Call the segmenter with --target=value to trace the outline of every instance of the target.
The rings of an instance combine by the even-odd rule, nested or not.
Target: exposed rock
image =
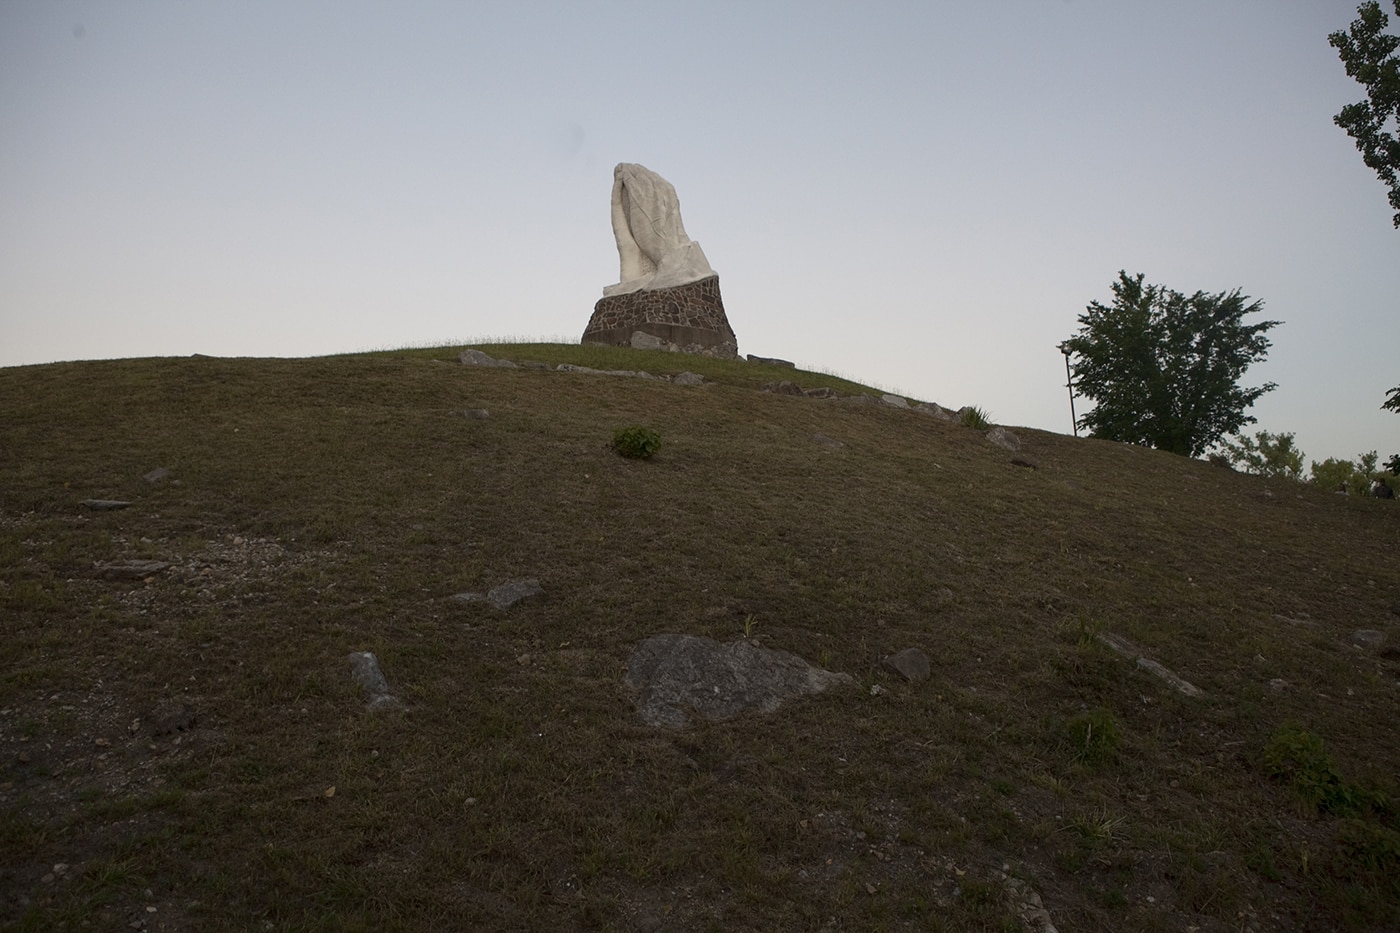
[[[167,479],[170,475],[170,471],[162,466],[152,470],[143,476],[143,480],[147,483],[153,485]]]
[[[1123,636],[1100,631],[1095,637],[1098,642],[1108,647],[1121,656],[1136,663],[1137,667],[1152,673],[1183,694],[1192,697],[1201,697],[1205,695],[1201,690],[1177,675],[1158,662],[1144,656],[1140,648]]]
[[[785,360],[777,358],[769,358],[748,354],[746,358],[748,362],[772,365],[790,368],[795,368],[795,363]]]
[[[383,674],[376,656],[371,652],[353,652],[348,655],[348,659],[352,666],[352,677],[365,691],[368,710],[374,711],[401,706],[400,701],[390,693],[387,680]]]
[[[558,371],[597,375],[605,375],[625,377],[636,377],[650,379],[655,379],[656,377],[644,371],[612,370],[600,370],[574,364],[562,363],[557,366]]]
[[[83,500],[81,504],[92,510],[99,511],[108,511],[124,509],[131,505],[131,501],[119,500],[88,499]]]
[[[479,350],[470,348],[462,350],[459,356],[460,362],[465,365],[489,367],[516,368],[516,363],[506,360],[498,360]]]
[[[466,409],[463,413],[466,418],[474,420],[487,420],[490,416],[490,412],[486,409]]]
[[[916,648],[906,648],[884,659],[882,663],[886,669],[902,676],[908,681],[917,682],[927,680],[931,674],[930,660],[924,652]]]
[[[1019,439],[1015,434],[1003,427],[997,426],[987,433],[986,439],[992,443],[1011,451],[1016,451],[1020,449],[1021,444]]]
[[[165,561],[133,559],[108,562],[101,562],[96,565],[99,575],[109,579],[143,579],[168,568],[170,564]]]
[[[704,378],[702,375],[690,372],[683,372],[673,376],[671,380],[673,384],[685,386],[695,386],[704,383]]]
[[[827,399],[834,398],[838,395],[835,390],[829,387],[815,387],[808,389],[804,389],[803,394],[810,398]]]
[[[674,344],[642,331],[635,331],[630,337],[630,344],[633,349],[670,351],[675,353],[680,349]]]
[[[709,638],[676,634],[662,634],[644,640],[629,659],[625,683],[638,692],[637,712],[646,725],[679,728],[688,724],[690,712],[707,720],[724,720],[751,709],[771,713],[792,697],[822,692],[835,685],[854,682],[850,676],[816,668],[791,653],[760,648],[747,641],[721,643]]]
[[[942,407],[935,403],[927,402],[921,402],[912,406],[913,410],[922,413],[927,414],[945,421],[952,421],[956,420],[958,416],[954,413]]]
[[[789,381],[769,382],[762,387],[762,391],[782,395],[804,395],[803,391],[796,383]]]
[[[487,601],[497,609],[506,610],[522,599],[542,594],[543,590],[536,578],[505,583],[493,588],[485,594],[472,592],[454,594],[451,598],[460,602]]]
[[[906,409],[910,408],[907,400],[902,397],[890,394],[883,394],[880,399],[881,402],[892,407]]]
[[[1351,637],[1353,644],[1368,650],[1380,647],[1385,642],[1385,634],[1377,630],[1361,629],[1353,632]]]

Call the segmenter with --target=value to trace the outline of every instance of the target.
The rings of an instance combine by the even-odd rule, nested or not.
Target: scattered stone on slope
[[[147,483],[153,485],[158,483],[166,479],[170,476],[170,471],[163,467],[157,467],[144,475],[143,480]]]
[[[912,406],[912,410],[938,418],[945,421],[953,421],[957,419],[957,415],[935,403],[929,402],[921,402]]]
[[[897,408],[906,409],[911,408],[908,402],[905,398],[891,394],[885,394],[880,397],[879,401],[889,406]]]
[[[96,568],[100,576],[110,579],[143,579],[168,568],[170,564],[163,561],[153,560],[132,559],[97,563]]]
[[[807,398],[828,399],[834,398],[838,395],[835,390],[829,387],[813,387],[815,388],[804,389],[803,393]]]
[[[543,592],[538,580],[533,578],[519,581],[512,581],[493,588],[486,593],[467,592],[455,594],[450,598],[462,602],[488,601],[496,608],[503,610],[526,598],[539,595]]]
[[[1192,697],[1201,697],[1205,695],[1203,691],[1174,673],[1158,662],[1144,656],[1141,650],[1134,644],[1122,636],[1100,631],[1096,636],[1096,640],[1128,660],[1135,662],[1137,667],[1152,673],[1183,694]]]
[[[1003,864],[1003,871],[993,871],[993,877],[1002,883],[1007,903],[1017,914],[1032,933],[1058,933],[1040,896],[1025,880],[1006,874],[1011,866]]]
[[[902,676],[908,681],[917,682],[927,680],[931,674],[931,665],[928,656],[918,648],[906,648],[884,659],[882,663],[887,670]]]
[[[777,358],[769,358],[748,354],[746,358],[748,362],[772,365],[795,369],[795,363],[785,360]]]
[[[987,433],[986,438],[990,442],[1013,452],[1019,450],[1021,444],[1019,438],[1012,432],[1003,427],[997,426]]]
[[[82,505],[94,511],[110,511],[124,509],[131,505],[131,501],[121,500],[91,499],[86,499],[81,502]]]
[[[794,654],[757,647],[746,641],[722,643],[708,638],[677,634],[661,634],[642,641],[629,660],[625,683],[638,692],[637,713],[647,726],[679,728],[688,725],[690,713],[709,720],[729,719],[751,709],[771,713],[792,697],[820,693],[833,686],[854,682],[849,675],[831,672],[812,666]]]
[[[402,703],[390,693],[389,687],[375,654],[371,652],[350,652],[348,659],[352,666],[352,677],[365,691],[367,703],[366,708],[371,711],[399,707]]]
[[[462,414],[467,418],[473,420],[487,420],[490,416],[489,410],[485,409],[465,409]]]
[[[516,368],[516,364],[508,360],[496,359],[479,350],[470,348],[462,350],[459,356],[460,362],[464,365],[487,367]]]
[[[1379,648],[1385,642],[1385,635],[1381,631],[1369,629],[1360,629],[1352,633],[1352,642],[1357,646],[1367,650]]]
[[[845,446],[843,442],[825,435],[819,433],[813,435],[813,440],[821,446],[831,449],[839,449]]]

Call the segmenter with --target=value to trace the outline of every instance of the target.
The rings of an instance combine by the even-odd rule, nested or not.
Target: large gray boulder
[[[761,648],[747,641],[719,642],[708,638],[677,634],[661,634],[642,641],[629,661],[625,683],[637,693],[637,712],[646,725],[679,728],[688,725],[691,713],[707,720],[725,720],[751,710],[771,713],[792,697],[819,693],[839,684],[854,682],[849,675],[830,672],[813,666],[792,653]]]

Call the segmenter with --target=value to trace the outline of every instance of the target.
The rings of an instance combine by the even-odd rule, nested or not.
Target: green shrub
[[[1270,777],[1290,785],[1310,806],[1342,816],[1349,815],[1379,802],[1378,796],[1344,780],[1326,751],[1323,740],[1296,723],[1289,722],[1275,731],[1264,749],[1263,764]]]
[[[650,459],[661,447],[661,437],[656,431],[642,427],[631,427],[618,430],[614,436],[612,446],[622,456],[635,459]]]
[[[966,406],[960,412],[960,423],[964,426],[980,430],[984,430],[993,426],[988,413],[984,410],[974,406]]]
[[[1066,742],[1073,752],[1076,759],[1092,764],[1106,761],[1112,757],[1121,743],[1121,735],[1115,715],[1109,710],[1100,708],[1077,714],[1066,721],[1063,732]]]

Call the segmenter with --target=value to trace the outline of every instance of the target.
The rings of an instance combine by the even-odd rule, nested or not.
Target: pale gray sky
[[[1008,0],[1004,2],[450,2],[110,0],[8,0],[0,5],[0,366],[93,358],[194,354],[300,356],[504,336],[576,340],[618,264],[607,209],[614,163],[641,162],[676,185],[686,228],[716,268],[741,352],[787,358],[952,406],[978,404],[1001,423],[1069,432],[1063,361],[1057,349],[1090,299],[1106,301],[1119,268],[1185,292],[1241,289],[1280,321],[1269,360],[1245,378],[1280,384],[1253,408],[1262,429],[1294,432],[1309,458],[1400,452],[1400,417],[1377,407],[1399,379],[1400,231],[1393,230],[1383,188],[1331,116],[1362,95],[1325,39],[1356,17],[1353,0]]]

